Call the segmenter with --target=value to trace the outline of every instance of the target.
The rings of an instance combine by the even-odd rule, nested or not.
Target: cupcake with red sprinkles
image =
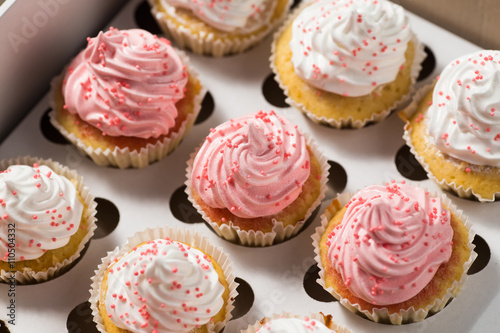
[[[227,121],[212,129],[199,149],[193,154],[188,162],[186,188],[189,199],[204,218],[221,237],[240,244],[251,246],[265,246],[275,244],[291,237],[297,233],[321,202],[324,197],[328,172],[328,164],[326,159],[319,151],[312,139],[305,136],[286,118],[274,112],[260,111]]]
[[[318,282],[352,312],[360,313],[372,321],[399,325],[424,320],[428,315],[441,311],[449,300],[457,296],[467,277],[467,271],[477,255],[473,250],[472,240],[474,236],[467,218],[444,196],[435,196],[423,189],[403,182],[383,185],[371,185],[353,194],[346,193],[338,196],[327,208],[322,218],[322,224],[313,236],[313,243],[320,272]]]
[[[241,331],[241,333],[279,333],[283,332],[290,333],[329,333],[333,332],[340,333],[350,333],[352,331],[334,322],[331,315],[325,315],[321,313],[317,314],[313,314],[306,316],[295,315],[290,313],[285,312],[280,314],[274,314],[261,320],[250,326],[246,329]]]
[[[155,332],[159,333],[176,332],[195,333],[200,332],[219,332],[231,317],[232,304],[237,293],[230,263],[226,254],[211,244],[201,235],[191,231],[165,227],[161,229],[148,229],[132,236],[123,247],[119,247],[105,257],[92,280],[90,301],[93,315],[99,331],[110,333],[118,332],[145,333]]]
[[[0,161],[0,279],[10,283],[27,284],[43,282],[58,276],[73,264],[92,236],[95,229],[96,203],[88,188],[77,173],[54,161],[28,157],[18,158]]]
[[[473,53],[461,56],[449,63],[443,70],[435,83],[420,90],[409,107],[399,114],[406,122],[404,137],[412,152],[427,172],[428,176],[444,189],[457,193],[460,197],[476,199],[482,202],[490,202],[498,199],[500,195],[500,91],[497,80],[500,75],[500,50],[480,50]]]
[[[287,102],[300,110],[315,122],[326,124],[338,128],[348,127],[360,128],[369,123],[378,122],[384,119],[397,107],[408,100],[425,56],[422,45],[411,30],[411,23],[403,8],[387,0],[317,0],[303,2],[289,17],[274,37],[270,64],[275,74],[275,78],[287,97]]]
[[[61,76],[54,79],[52,83],[53,98],[52,103],[51,122],[65,137],[83,152],[91,157],[95,164],[123,168],[141,168],[161,159],[174,149],[191,128],[199,112],[205,91],[185,55],[172,47],[167,39],[159,37],[141,29],[120,30],[110,27],[109,31],[99,33],[97,37],[88,39],[87,47],[74,58]]]
[[[174,41],[179,48],[187,48],[196,53],[220,57],[225,55],[241,53],[262,41],[273,29],[281,23],[286,16],[292,3],[292,0],[221,0],[217,1],[209,0],[148,0],[151,6],[152,14],[166,35]]]

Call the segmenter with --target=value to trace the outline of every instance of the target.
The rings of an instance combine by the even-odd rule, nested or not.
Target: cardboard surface
[[[332,314],[335,320],[356,332],[410,332],[453,332],[458,333],[491,331],[500,327],[500,291],[499,282],[500,226],[497,220],[500,215],[500,202],[485,204],[460,199],[452,195],[447,195],[469,217],[474,229],[492,252],[486,267],[469,278],[461,293],[441,312],[419,323],[399,327],[373,323],[348,311],[337,302],[316,301],[307,294],[303,285],[306,273],[314,264],[311,235],[320,222],[319,215],[296,237],[281,244],[265,248],[249,248],[233,244],[219,238],[202,223],[186,224],[175,218],[171,210],[172,198],[184,182],[186,162],[193,151],[203,140],[211,128],[231,118],[259,110],[276,110],[284,114],[303,131],[312,134],[327,157],[339,165],[347,175],[346,191],[353,192],[368,185],[405,179],[399,172],[395,162],[398,151],[403,145],[403,123],[395,112],[381,123],[358,130],[338,130],[312,123],[298,111],[290,107],[278,108],[269,103],[263,96],[262,87],[271,72],[268,61],[271,37],[244,54],[218,59],[188,54],[215,103],[214,111],[206,120],[195,126],[177,149],[163,160],[141,170],[121,170],[96,166],[89,159],[78,154],[74,146],[57,144],[47,140],[42,132],[43,117],[48,108],[48,96],[43,97],[26,118],[0,146],[0,158],[28,155],[54,159],[78,171],[95,196],[111,201],[118,209],[120,218],[117,227],[109,235],[92,240],[81,260],[67,273],[51,281],[39,285],[15,286],[15,326],[9,325],[10,332],[67,332],[84,332],[73,319],[89,322],[83,304],[89,297],[90,279],[103,257],[137,231],[150,227],[166,225],[196,229],[226,251],[233,263],[234,274],[248,284],[253,292],[254,298],[249,310],[240,308],[244,315],[230,322],[223,332],[230,333],[237,332],[267,315],[284,311],[307,315],[311,312]],[[477,50],[478,47],[414,15],[410,15],[413,27],[419,37],[432,51],[436,58],[436,66],[431,75],[419,85],[430,82],[448,62],[460,55]],[[143,4],[143,0],[132,0],[110,24],[121,29],[137,27],[134,16],[139,5]],[[8,321],[9,286],[0,283],[0,319]],[[414,182],[433,191],[440,192],[430,180]],[[69,317],[71,309],[76,316]]]

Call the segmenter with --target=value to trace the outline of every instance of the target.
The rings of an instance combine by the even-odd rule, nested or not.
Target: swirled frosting
[[[188,332],[195,328],[207,324],[213,316],[219,312],[224,303],[222,296],[225,288],[219,283],[218,276],[209,257],[201,251],[184,244],[167,238],[150,241],[138,247],[120,259],[110,268],[108,276],[108,288],[105,301],[106,311],[115,325],[121,328],[137,333],[156,332],[161,333]]]
[[[160,0],[164,8],[169,8],[169,5],[175,8],[182,8],[190,10],[192,14],[207,24],[219,30],[226,32],[250,33],[264,26],[269,25],[274,11],[277,1],[273,0],[222,0],[218,1],[210,0]]]
[[[292,28],[292,38],[290,42],[292,53],[292,62],[297,75],[310,84],[320,89],[341,95],[354,97],[370,94],[376,87],[393,81],[396,77],[398,72],[405,62],[405,52],[412,35],[407,17],[402,7],[385,0],[319,0],[304,8],[294,20]]]
[[[278,318],[270,321],[265,324],[255,332],[258,333],[309,333],[313,332],[320,333],[329,333],[334,332],[321,323],[321,322],[307,318],[303,320],[296,318]]]
[[[303,184],[308,178],[310,171],[310,159],[305,140],[302,134],[287,119],[280,117],[273,111],[269,112],[260,111],[224,123],[211,130],[210,134],[198,152],[194,160],[192,174],[192,185],[205,203],[214,208],[227,208],[236,216],[248,218],[267,216],[277,213],[296,199],[300,193]]]
[[[100,32],[96,38],[88,38],[88,46],[70,64],[63,80],[63,91],[66,109],[73,114],[77,113],[83,120],[101,130],[104,135],[115,136],[125,136],[143,138],[157,137],[168,133],[175,123],[178,113],[175,103],[184,97],[184,90],[187,80],[187,73],[185,67],[168,40],[158,37],[140,29],[122,30],[111,28],[106,32]]]
[[[15,261],[31,260],[41,257],[47,250],[58,249],[68,244],[70,238],[79,228],[83,210],[83,206],[78,199],[75,186],[65,176],[60,176],[47,166],[35,164],[33,167],[24,165],[12,165],[0,174],[0,248],[1,260],[6,261],[12,259],[9,255],[9,249],[15,243]]]
[[[482,50],[461,57],[448,64],[441,73],[433,91],[433,102],[427,113],[429,135],[438,149],[448,155],[473,164],[500,167],[500,51]]]
[[[368,302],[378,305],[394,304],[408,300],[420,292],[434,276],[439,266],[449,260],[452,250],[451,243],[453,232],[450,222],[450,212],[442,206],[440,199],[431,197],[423,189],[409,185],[392,183],[385,186],[380,185],[370,186],[358,192],[349,202],[341,224],[328,235],[328,257],[342,277],[348,289],[356,296]]]

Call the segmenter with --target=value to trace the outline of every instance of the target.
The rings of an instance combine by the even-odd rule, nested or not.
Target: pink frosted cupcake
[[[195,73],[190,67],[187,58],[170,46],[170,42],[139,29],[121,30],[112,28],[106,32],[100,32],[96,38],[88,38],[88,45],[69,65],[63,76],[55,79],[52,87],[53,93],[51,122],[65,137],[93,159],[96,164],[117,166],[121,168],[134,167],[138,169],[162,158],[175,148],[193,124],[200,109],[204,91]]]
[[[312,212],[320,203],[325,194],[328,164],[311,139],[307,139],[296,127],[285,118],[273,112],[260,111],[224,123],[211,130],[204,143],[188,162],[187,177],[187,192],[192,203],[221,237],[247,245],[259,246],[270,245],[291,237],[298,232]]]

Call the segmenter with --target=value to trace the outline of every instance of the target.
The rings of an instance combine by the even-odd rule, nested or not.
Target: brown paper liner
[[[98,306],[100,290],[100,283],[109,265],[117,258],[121,258],[132,250],[134,246],[150,240],[161,239],[168,237],[173,240],[188,244],[194,246],[212,257],[220,266],[223,272],[229,287],[229,294],[226,309],[226,316],[224,321],[214,324],[209,322],[207,324],[208,333],[216,333],[222,330],[227,323],[232,317],[231,312],[234,308],[233,303],[238,294],[237,289],[238,285],[233,274],[231,264],[228,255],[224,253],[222,247],[217,247],[209,242],[207,238],[196,232],[188,229],[181,229],[169,227],[162,227],[153,229],[149,228],[139,232],[130,237],[124,245],[116,247],[113,251],[109,252],[106,257],[102,258],[102,261],[91,280],[90,296],[89,300],[91,307],[93,318],[99,332],[106,333]]]
[[[87,233],[80,243],[75,253],[61,262],[58,262],[44,271],[36,271],[26,268],[22,271],[15,272],[14,275],[1,269],[0,276],[1,281],[10,282],[13,276],[18,284],[30,284],[43,282],[55,278],[79,258],[82,251],[93,235],[96,228],[96,206],[95,197],[91,194],[89,189],[83,182],[83,178],[77,174],[77,172],[57,162],[50,159],[44,159],[27,156],[24,156],[0,161],[0,170],[4,170],[11,165],[26,165],[31,166],[35,163],[48,166],[56,173],[69,179],[74,181],[74,185],[84,202],[87,209],[87,221]]]
[[[286,318],[294,318],[304,320],[308,319],[317,321],[325,325],[332,330],[337,333],[352,333],[352,331],[343,326],[342,326],[337,323],[332,321],[331,318],[324,318],[327,317],[332,317],[321,314],[313,313],[307,316],[297,315],[285,312],[278,314],[273,314],[269,317],[266,317],[262,320],[257,322],[250,326],[246,329],[241,331],[240,333],[256,333],[264,324],[269,322],[275,319]],[[326,320],[330,319],[330,320],[327,324]]]
[[[148,0],[151,7],[151,12],[156,21],[164,33],[175,42],[179,48],[188,49],[192,50],[195,54],[208,55],[216,57],[222,57],[226,55],[241,53],[255,45],[263,39],[275,28],[283,21],[289,10],[284,11],[283,15],[267,26],[268,28],[254,35],[249,34],[237,39],[216,39],[212,33],[205,33],[201,32],[199,35],[193,34],[187,27],[180,26],[169,20],[157,5],[155,0]],[[287,7],[289,9],[293,1],[289,0]]]
[[[392,111],[408,102],[415,91],[414,85],[422,68],[421,63],[425,59],[426,55],[423,44],[418,39],[414,33],[411,41],[415,44],[415,56],[411,70],[411,85],[408,93],[399,100],[394,102],[392,106],[381,112],[372,114],[372,116],[363,120],[354,120],[350,117],[346,119],[342,118],[337,119],[329,118],[322,116],[318,116],[307,109],[305,105],[296,101],[289,97],[288,87],[281,81],[278,71],[275,65],[275,58],[276,44],[278,39],[301,11],[311,3],[304,1],[290,14],[282,25],[274,34],[271,46],[270,67],[275,75],[274,77],[286,96],[286,103],[294,107],[303,113],[316,123],[321,124],[325,124],[335,128],[351,128],[360,129],[370,123],[377,123],[387,118]]]
[[[321,226],[317,227],[312,237],[316,261],[320,270],[317,282],[327,291],[333,295],[344,307],[354,313],[361,313],[374,322],[389,322],[394,325],[400,325],[404,323],[409,323],[422,321],[427,317],[429,313],[436,313],[443,309],[449,300],[455,297],[460,291],[468,277],[467,272],[470,267],[478,255],[474,250],[475,245],[472,244],[475,234],[470,223],[464,213],[455,206],[450,199],[443,194],[440,197],[444,206],[454,213],[464,225],[468,232],[468,248],[470,252],[470,257],[464,264],[464,272],[460,280],[455,280],[442,299],[437,298],[424,309],[420,309],[416,310],[412,307],[405,309],[401,309],[400,313],[389,314],[388,308],[373,308],[372,312],[362,309],[358,303],[354,304],[340,295],[331,287],[326,287],[324,282],[325,272],[324,268],[321,262],[319,246],[321,237],[324,233],[329,222],[340,208],[347,204],[355,193],[344,193],[338,195],[325,210],[325,212],[321,217]],[[438,197],[434,193],[430,196]]]
[[[422,87],[415,93],[410,104],[398,114],[406,123],[403,138],[409,147],[411,152],[426,172],[429,179],[433,180],[440,188],[446,191],[450,191],[456,193],[459,197],[467,199],[475,198],[481,202],[492,202],[500,199],[500,192],[496,192],[492,198],[485,198],[474,192],[472,188],[466,188],[461,185],[457,185],[455,182],[445,180],[447,179],[438,180],[431,171],[429,165],[425,162],[424,158],[417,153],[411,139],[411,133],[412,129],[409,125],[409,119],[414,115],[417,110],[419,103],[428,92],[433,89],[435,82]]]
[[[271,232],[266,232],[251,230],[247,231],[241,229],[230,221],[219,226],[216,221],[212,221],[194,199],[192,196],[192,183],[191,178],[194,159],[200,147],[195,152],[191,154],[187,163],[186,174],[187,179],[185,183],[186,187],[185,191],[189,200],[203,218],[213,229],[219,236],[227,240],[247,246],[263,247],[272,245],[283,241],[292,237],[298,233],[316,208],[320,205],[325,196],[327,188],[328,174],[329,167],[328,160],[320,151],[317,144],[310,136],[303,133],[307,143],[318,161],[322,171],[320,194],[316,200],[307,211],[303,220],[299,221],[294,225],[289,225],[285,227],[282,221],[273,220],[273,227]]]
[[[127,168],[143,168],[154,162],[161,160],[176,148],[182,139],[191,129],[201,109],[201,104],[206,92],[206,88],[202,87],[201,92],[194,97],[194,111],[187,116],[177,132],[171,133],[171,135],[153,144],[149,144],[139,151],[135,150],[132,151],[128,148],[116,148],[113,150],[108,149],[104,150],[100,148],[95,149],[87,145],[73,134],[68,132],[65,128],[58,123],[55,110],[58,108],[55,98],[55,94],[51,94],[49,102],[52,110],[49,114],[49,118],[52,125],[69,141],[79,149],[83,154],[88,155],[98,166],[114,166],[122,169]],[[190,76],[198,80],[198,75],[191,67],[188,57],[181,50],[175,50],[180,57],[187,68]],[[51,83],[51,90],[54,91],[60,87],[65,70],[61,75],[54,77]]]

